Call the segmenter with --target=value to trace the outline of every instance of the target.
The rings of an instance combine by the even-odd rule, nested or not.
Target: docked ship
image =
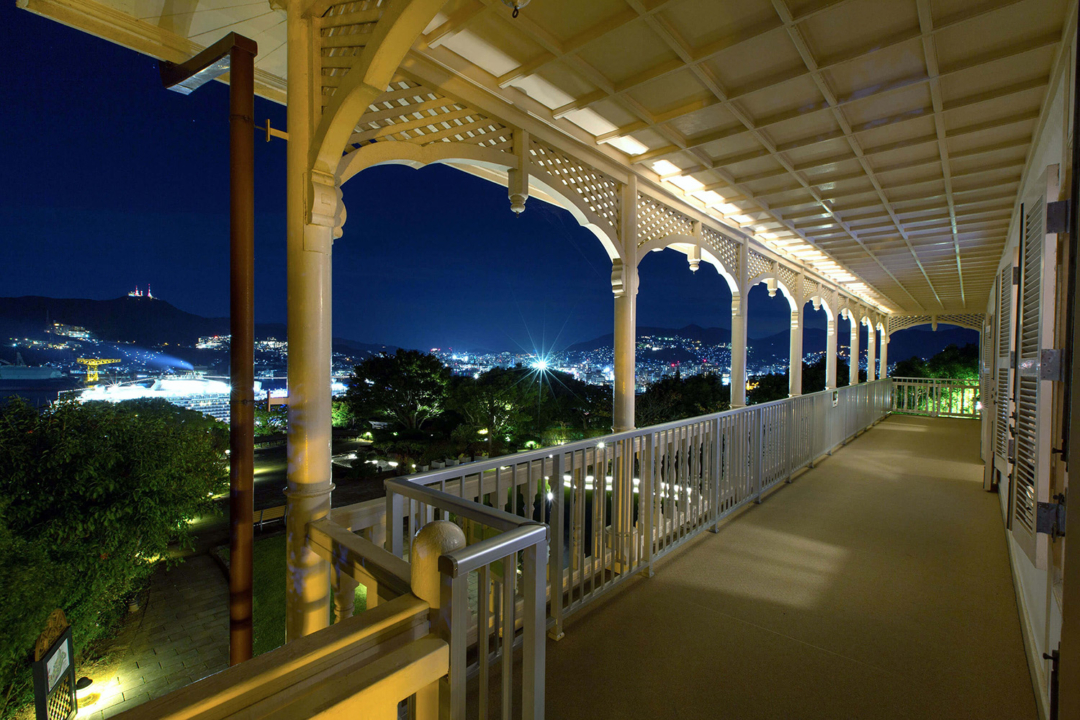
[[[21,354],[16,355],[17,359],[15,365],[0,359],[0,384],[29,384],[60,380],[66,377],[58,368],[43,366],[26,366]]]
[[[35,407],[40,407],[55,401],[61,391],[74,387],[78,381],[57,368],[48,366],[27,366],[21,355],[17,354],[15,364],[0,360],[0,400],[10,396],[19,396]]]

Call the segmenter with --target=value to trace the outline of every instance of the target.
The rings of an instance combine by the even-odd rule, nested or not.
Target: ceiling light
[[[647,151],[648,147],[634,138],[627,136],[609,139],[607,143],[620,150],[630,155],[639,155]]]
[[[658,174],[663,177],[664,176],[676,175],[680,173],[681,169],[669,161],[665,160],[660,160],[653,163],[651,167]]]
[[[668,179],[668,181],[675,185],[685,192],[690,193],[704,189],[704,184],[690,176],[679,176]]]
[[[723,196],[712,190],[706,190],[702,191],[697,191],[690,193],[696,198],[705,204],[707,207],[723,203],[725,199]]]

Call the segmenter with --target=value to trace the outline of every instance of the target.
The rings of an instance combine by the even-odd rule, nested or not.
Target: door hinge
[[[1040,364],[1040,379],[1060,382],[1064,382],[1064,370],[1062,362],[1062,351],[1059,349],[1045,349],[1041,351]]]
[[[1012,285],[1016,286],[1020,285],[1021,278],[1020,275],[1020,270],[1019,266],[1014,266],[1012,269]]]
[[[1046,207],[1046,234],[1050,233],[1059,234],[1068,232],[1069,212],[1069,201],[1065,200],[1048,203]]]
[[[1039,502],[1037,507],[1036,524],[1036,532],[1048,534],[1054,539],[1065,536],[1066,511],[1065,494],[1054,495],[1055,502]]]

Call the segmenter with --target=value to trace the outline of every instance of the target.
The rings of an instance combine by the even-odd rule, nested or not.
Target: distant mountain
[[[925,330],[919,327],[897,332],[891,336],[888,351],[889,364],[916,356],[925,360],[936,354],[949,345],[954,344],[962,347],[969,343],[979,344],[979,333],[973,330],[951,327],[947,328],[941,327],[937,331],[933,331],[927,326]]]
[[[730,342],[730,329],[724,328],[703,328],[697,325],[691,324],[679,329],[651,327],[637,327],[637,335],[639,339],[648,336],[674,337],[678,336],[690,340],[696,340],[708,345],[715,345]],[[610,333],[585,342],[578,343],[566,349],[571,352],[586,352],[607,347],[613,347],[613,334]]]
[[[889,361],[894,362],[915,356],[928,359],[951,344],[962,346],[968,343],[979,343],[977,331],[950,327],[943,327],[936,332],[926,329],[915,328],[897,333],[892,336],[888,352]],[[689,325],[680,329],[645,327],[638,328],[638,339],[646,336],[681,337],[711,345],[730,342],[730,330],[722,328],[702,328],[696,325]],[[767,362],[789,358],[790,332],[784,331],[773,335],[757,338],[748,338],[747,344],[749,353],[756,362]],[[825,351],[827,338],[825,329],[808,328],[804,331],[803,348],[805,354]],[[572,346],[567,350],[583,352],[613,346],[613,334],[609,334]],[[836,339],[839,346],[848,344],[846,333]]]
[[[126,296],[110,300],[62,299],[34,296],[0,298],[0,337],[40,337],[49,324],[58,323],[83,327],[92,332],[97,339],[114,342],[128,342],[147,348],[165,343],[187,345],[193,345],[199,337],[229,334],[229,318],[207,318],[180,310],[164,300]],[[397,349],[392,346],[362,343],[344,338],[333,338],[334,348],[340,352],[359,355]],[[255,339],[277,338],[284,340],[287,336],[285,323],[256,323]]]

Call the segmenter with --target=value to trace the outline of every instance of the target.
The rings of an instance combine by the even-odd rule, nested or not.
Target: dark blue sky
[[[112,298],[150,282],[155,294],[185,310],[210,317],[228,314],[227,87],[215,82],[186,97],[162,89],[155,61],[4,3],[0,4],[0,61],[5,69],[0,102],[0,295]],[[442,166],[418,170],[389,166],[364,171],[343,188],[349,218],[334,248],[334,333],[358,340],[416,347],[507,348],[560,347],[610,332],[613,314],[609,261],[599,242],[563,211],[533,199],[521,217],[512,215],[504,188]],[[693,275],[681,253],[653,253],[641,263],[640,326],[730,326],[730,292],[715,270],[705,265]],[[256,142],[256,321],[285,321],[284,141]],[[787,329],[789,306],[760,286],[751,292],[749,335],[766,336]],[[275,127],[285,128],[285,108],[257,99],[258,125],[268,116]],[[823,326],[823,313],[807,313],[810,324]]]

